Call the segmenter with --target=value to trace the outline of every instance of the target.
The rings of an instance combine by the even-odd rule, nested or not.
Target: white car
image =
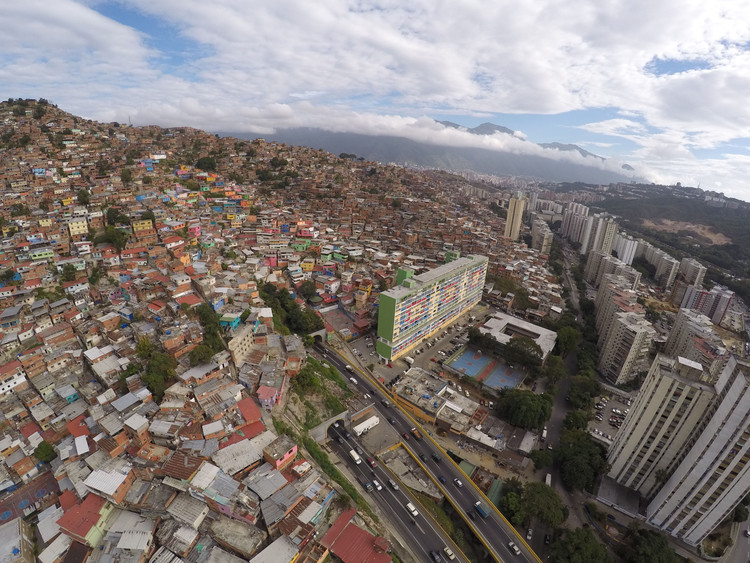
[[[514,542],[510,541],[508,544],[508,548],[516,555],[520,555],[521,553],[520,549],[518,547]]]

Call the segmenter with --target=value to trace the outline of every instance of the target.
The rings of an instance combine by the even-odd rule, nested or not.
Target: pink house
[[[274,404],[278,404],[281,398],[280,390],[270,386],[260,385],[257,392],[258,401],[262,407],[270,410]]]

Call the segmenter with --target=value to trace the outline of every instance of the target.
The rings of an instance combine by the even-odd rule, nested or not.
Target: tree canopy
[[[584,375],[579,375],[571,378],[568,394],[569,401],[576,409],[590,409],[594,403],[594,398],[601,393],[601,386],[597,380],[592,377]]]
[[[551,546],[551,555],[550,559],[558,563],[608,563],[612,561],[604,545],[598,542],[595,536],[589,528],[576,528],[572,529],[564,529],[561,533],[553,542]]]
[[[504,484],[498,507],[505,517],[515,526],[519,526],[533,518],[548,526],[555,527],[561,525],[566,516],[562,502],[556,491],[544,483],[536,482],[528,482],[524,485],[516,478],[510,478]]]
[[[623,560],[627,563],[678,563],[680,560],[663,535],[653,530],[648,530],[637,527],[630,527],[626,534],[626,540],[629,549],[622,550]]]
[[[608,470],[608,465],[606,461],[606,450],[601,444],[597,443],[583,430],[564,430],[559,444],[555,453],[555,458],[560,467],[563,484],[570,489],[585,490],[591,490],[597,478]]]
[[[53,446],[46,441],[42,441],[35,449],[34,454],[37,459],[42,462],[46,463],[50,462],[57,457],[57,453]]]
[[[537,394],[529,390],[513,389],[503,389],[498,399],[496,409],[499,416],[515,426],[527,429],[541,429],[552,414],[553,397],[545,393]]]
[[[581,334],[579,330],[571,326],[564,326],[557,331],[557,345],[561,355],[564,357],[570,352],[574,350],[581,337]]]
[[[200,364],[209,362],[214,354],[213,350],[208,346],[204,344],[199,344],[194,348],[190,351],[189,356],[190,365],[195,366]]]

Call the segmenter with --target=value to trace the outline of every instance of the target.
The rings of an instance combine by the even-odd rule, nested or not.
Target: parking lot
[[[611,394],[598,397],[594,406],[595,412],[594,418],[589,424],[589,431],[597,437],[608,443],[612,442],[630,411],[633,399],[629,396],[625,395],[615,395]]]

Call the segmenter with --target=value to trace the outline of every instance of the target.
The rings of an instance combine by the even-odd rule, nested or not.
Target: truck
[[[552,485],[552,477],[550,473],[548,473],[547,475],[546,473],[545,481],[546,485],[551,487]]]
[[[352,429],[355,435],[359,436],[373,428],[379,424],[379,416],[372,416],[363,422],[353,427]]]
[[[404,359],[406,363],[410,365],[410,366],[414,364],[414,360],[413,358],[409,356],[405,356]]]
[[[482,502],[483,501],[477,501],[474,505],[474,506],[477,511],[483,518],[487,518],[490,514],[488,509],[487,508]]]
[[[420,432],[415,428],[417,427],[412,427],[410,431],[413,436],[418,440],[420,440],[422,437]]]
[[[547,427],[545,426],[542,431],[541,438],[541,442],[545,442],[547,437]]]
[[[359,464],[361,463],[361,459],[360,457],[355,450],[351,449],[353,450],[348,451],[351,458],[355,463],[355,464]]]

